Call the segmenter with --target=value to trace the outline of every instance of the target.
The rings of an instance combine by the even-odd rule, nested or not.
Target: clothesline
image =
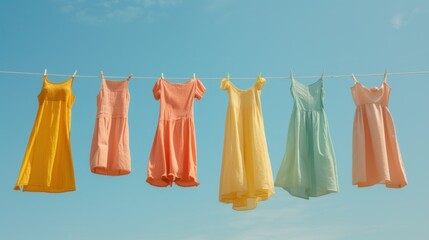
[[[388,73],[389,76],[418,75],[429,75],[429,71],[418,71],[416,72],[402,72]],[[0,74],[30,75],[43,76],[43,72],[39,73],[31,72],[7,71],[0,71]],[[383,76],[385,73],[365,73],[363,74],[353,74],[358,77]],[[351,74],[341,74],[337,75],[324,75],[324,78],[342,78],[351,77]],[[275,80],[290,79],[290,76],[278,76],[270,77],[264,76],[265,79]],[[75,78],[100,78],[100,75],[76,75]],[[225,77],[223,76],[219,77],[198,77],[198,79],[203,80],[219,80]],[[143,76],[133,76],[133,79],[159,79],[160,76],[155,77]],[[294,76],[294,78],[301,79],[309,79],[318,78],[321,76],[319,75],[315,76]],[[230,79],[235,80],[247,80],[254,79],[257,77],[230,77]],[[167,79],[183,80],[190,79],[190,77],[164,77]],[[48,76],[57,76],[68,77],[73,74],[63,74],[49,73]],[[129,76],[104,76],[107,78],[111,78],[112,79],[117,78],[121,78],[125,79]]]

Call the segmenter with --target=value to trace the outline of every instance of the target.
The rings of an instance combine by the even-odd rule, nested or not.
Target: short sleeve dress
[[[282,162],[276,177],[275,186],[280,187],[286,190],[293,196],[308,199],[311,197],[316,197],[330,193],[338,192],[338,185],[335,154],[331,140],[327,117],[324,110],[324,98],[323,77],[311,85],[306,85],[299,82],[291,75],[291,93],[294,100],[294,104],[290,120],[287,140],[286,151]]]
[[[353,76],[355,83],[351,89],[356,108],[353,127],[353,143],[352,148],[353,156],[353,184],[362,187],[371,186],[377,184],[385,184],[386,187],[393,188],[401,188],[408,184],[397,139],[394,122],[388,107],[389,96],[391,89],[387,83],[387,76],[386,74],[380,87],[366,88]]]
[[[200,80],[196,79],[192,79],[184,83],[173,83],[163,79],[159,79],[153,88],[153,94],[155,99],[160,101],[159,119],[150,154],[147,172],[147,182],[154,186],[161,187],[172,186],[173,182],[180,186],[185,187],[198,186],[197,173],[197,162],[196,137],[194,123],[194,112],[193,110],[194,98],[200,100],[203,96],[206,89]]]
[[[43,87],[38,97],[39,105],[34,125],[28,143],[17,182],[14,188],[16,190],[35,192],[49,192],[54,193],[72,191],[76,190],[70,140],[71,116],[71,110],[76,96],[72,93],[72,85],[74,76],[63,82],[57,83],[50,82],[45,74],[43,81]]]
[[[221,172],[220,176],[219,201],[225,203],[232,203],[233,210],[250,210],[256,208],[259,202],[266,200],[274,194],[274,188],[272,172],[266,141],[261,103],[260,98],[261,91],[265,83],[265,79],[259,77],[254,85],[250,88],[246,90],[238,89],[228,78],[221,80],[221,88],[227,92],[229,97],[228,106],[226,115],[224,141]]]

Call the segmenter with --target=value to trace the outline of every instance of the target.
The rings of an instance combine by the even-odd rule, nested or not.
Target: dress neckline
[[[359,86],[360,89],[362,89],[366,97],[375,103],[375,102],[379,102],[384,96],[386,92],[386,87],[390,88],[386,80],[386,75],[383,80],[379,86],[369,87],[367,87],[358,81],[354,74],[352,76],[355,83],[352,87],[351,90],[356,89],[356,86]]]
[[[58,82],[51,82],[45,74],[44,76],[44,80],[48,83],[54,85],[59,85],[64,84],[68,82],[73,79],[75,78],[72,76],[65,80],[66,81]]]
[[[352,77],[355,83],[352,87],[353,88],[357,85],[358,85],[364,89],[372,93],[373,92],[377,92],[381,90],[385,91],[384,90],[384,86],[385,84],[388,88],[390,86],[387,83],[387,76],[385,72],[384,78],[380,85],[380,86],[376,87],[378,86],[371,87],[367,87],[358,81],[358,80],[353,73],[352,76]]]
[[[160,78],[159,80],[173,86],[183,86],[193,82],[197,80],[196,78],[193,78],[185,82],[180,83],[176,83],[172,82],[169,81],[164,78]]]
[[[306,84],[299,82],[301,81],[296,80],[294,76],[292,74],[291,77],[292,83],[296,83],[301,86],[303,86],[309,88],[318,84],[319,84],[323,82],[323,78],[322,76],[316,81],[310,84]]]
[[[236,86],[229,80],[227,80],[231,83],[230,84],[234,90],[235,90],[239,93],[243,93],[248,92],[252,90],[253,90],[256,85],[256,82],[249,87],[250,88],[245,89],[241,89]]]

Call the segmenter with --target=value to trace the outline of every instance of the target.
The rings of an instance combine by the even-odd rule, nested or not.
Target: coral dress
[[[331,140],[327,118],[324,109],[323,98],[324,100],[323,76],[316,82],[310,85],[306,85],[299,82],[291,75],[291,92],[294,99],[294,105],[290,120],[286,149],[284,157],[276,178],[275,186],[280,187],[288,191],[291,195],[306,199],[310,197],[315,197],[338,191],[338,185],[335,156]]]
[[[16,184],[13,190],[18,190],[36,192],[66,192],[75,190],[75,182],[70,141],[71,111],[75,98],[72,92],[72,84],[74,77],[60,83],[54,83],[49,81],[45,74],[42,89],[38,97],[39,105],[37,114],[24,157],[18,179]]]
[[[160,187],[171,186],[173,182],[182,187],[188,187],[200,185],[197,179],[197,163],[196,140],[194,124],[194,117],[193,108],[194,98],[201,99],[204,94],[206,89],[199,79],[192,79],[184,83],[171,83],[164,79],[159,79],[153,88],[153,93],[156,100],[160,100],[160,105],[159,120],[150,154],[147,172],[147,182],[152,185]]]
[[[219,202],[232,203],[233,210],[250,210],[256,208],[259,201],[264,201],[274,194],[274,188],[272,172],[265,136],[263,118],[260,97],[261,91],[265,83],[265,79],[258,77],[256,83],[250,88],[246,90],[239,89],[230,82],[229,78],[221,80],[221,88],[227,92],[229,97],[228,107],[226,116],[224,142],[220,180],[219,195]]]
[[[93,173],[104,175],[116,176],[129,174],[131,170],[129,142],[128,113],[130,98],[128,87],[128,83],[132,75],[129,76],[127,80],[119,81],[105,80],[103,73],[101,73],[102,83],[97,99],[97,113],[94,132],[92,142],[90,157],[90,168]]]
[[[357,81],[353,74],[355,85],[351,88],[353,99],[356,105],[353,129],[353,145],[352,149],[353,153],[353,184],[362,187],[371,186],[377,184],[384,184],[390,188],[401,188],[408,184],[397,139],[393,119],[388,108],[389,95],[391,90],[386,81],[388,76],[386,74],[380,87],[367,88]]]

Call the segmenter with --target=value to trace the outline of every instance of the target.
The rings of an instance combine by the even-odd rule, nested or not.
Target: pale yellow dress
[[[264,201],[274,194],[274,188],[272,172],[265,136],[263,118],[260,99],[260,93],[265,83],[265,79],[259,77],[253,86],[246,90],[239,89],[230,82],[229,78],[223,79],[221,83],[221,88],[227,92],[229,97],[228,107],[226,117],[222,165],[220,180],[219,201],[226,203],[232,203],[233,210],[248,210],[256,208],[259,201]]]
[[[71,110],[75,97],[72,92],[72,88],[73,76],[61,83],[56,83],[50,82],[46,76],[44,76],[42,89],[38,97],[39,105],[37,114],[24,157],[17,181],[14,190],[18,190],[36,192],[63,192],[75,190],[75,183],[70,142],[70,132]]]

